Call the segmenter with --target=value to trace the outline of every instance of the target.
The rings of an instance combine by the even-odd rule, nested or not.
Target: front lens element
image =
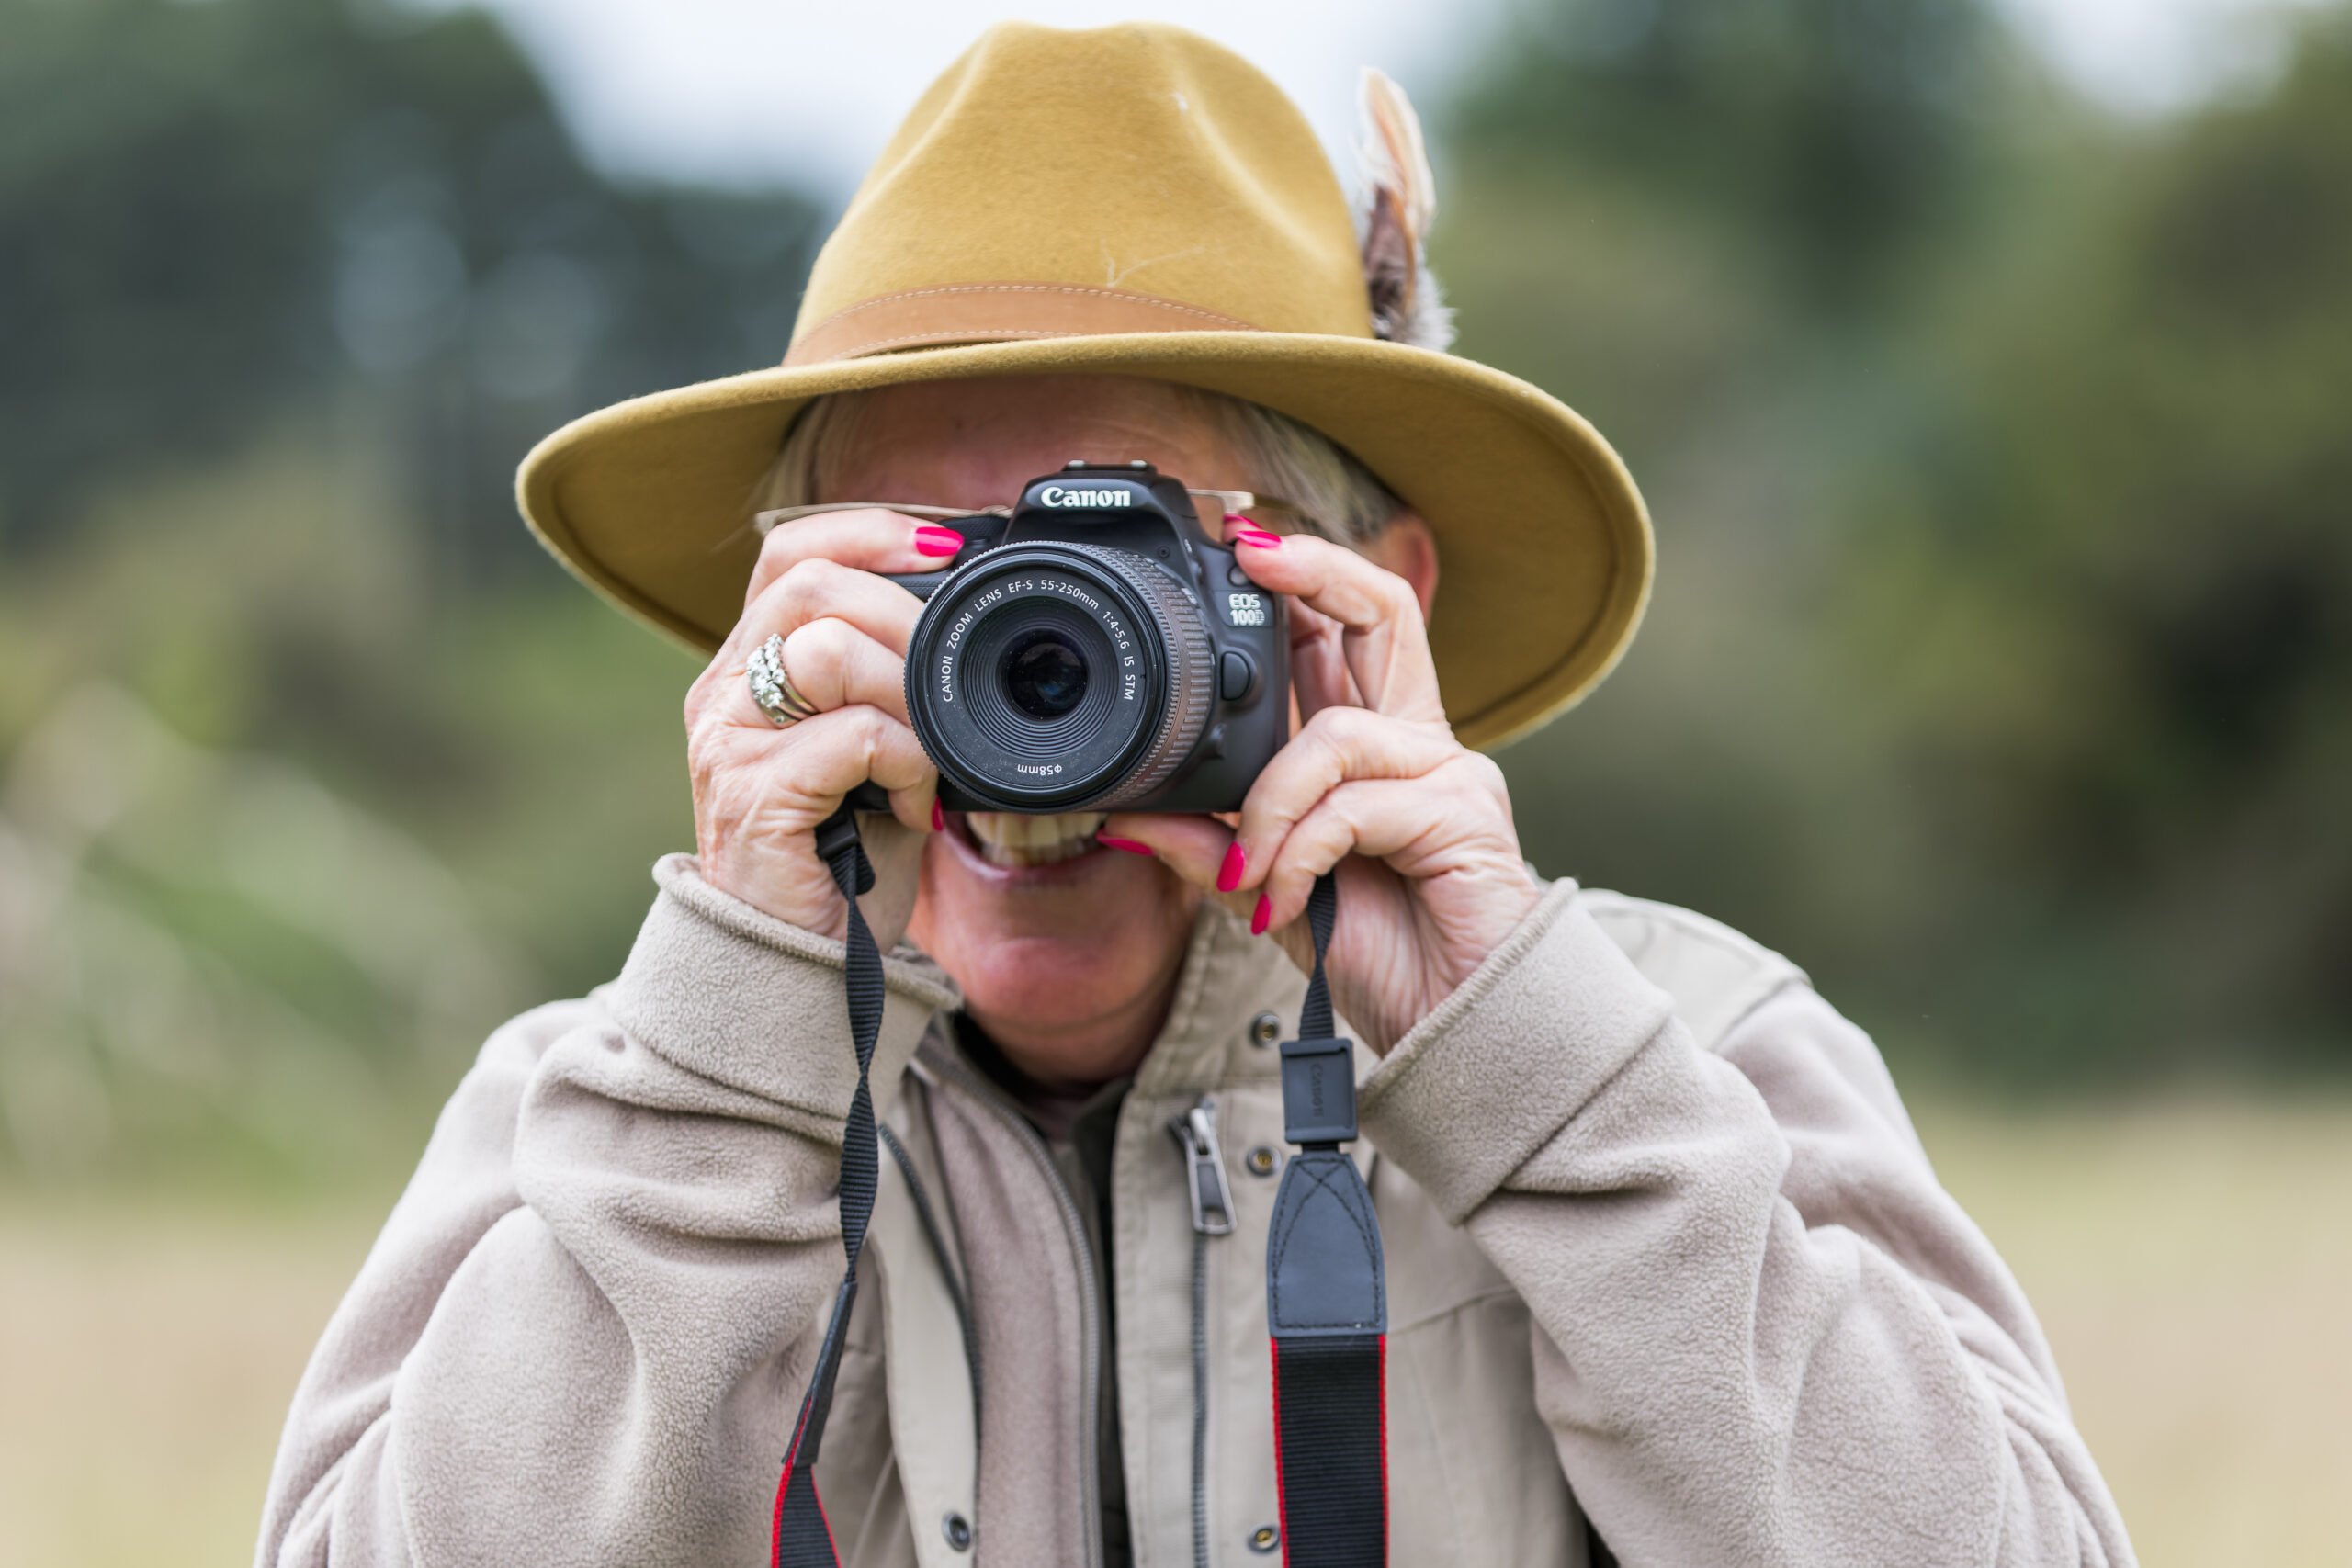
[[[1023,634],[1008,648],[1000,668],[1006,693],[1014,708],[1042,722],[1060,718],[1077,707],[1088,691],[1088,664],[1084,655],[1058,630],[1039,629]]]

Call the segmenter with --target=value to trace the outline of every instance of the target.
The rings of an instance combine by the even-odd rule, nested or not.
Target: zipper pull
[[[1215,1100],[1204,1096],[1192,1111],[1170,1120],[1169,1127],[1185,1159],[1193,1230],[1201,1235],[1224,1235],[1234,1231],[1234,1220],[1216,1130]]]

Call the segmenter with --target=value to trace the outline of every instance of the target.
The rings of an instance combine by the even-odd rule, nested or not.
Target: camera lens
[[[1216,698],[1216,671],[1203,608],[1179,580],[1148,558],[1106,546],[1040,540],[990,549],[957,570],[930,599],[909,641],[907,698],[915,731],[945,781],[987,808],[1023,811],[1110,808],[1151,795],[1197,748]]]
[[[1001,663],[1001,672],[1008,696],[1014,707],[1038,720],[1060,719],[1080,705],[1088,688],[1088,665],[1083,654],[1060,631],[1040,629],[1023,635],[1009,647]]]

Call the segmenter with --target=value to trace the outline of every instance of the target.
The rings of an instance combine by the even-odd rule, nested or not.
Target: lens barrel
[[[1194,749],[1211,715],[1216,676],[1204,610],[1193,592],[1154,561],[1124,549],[1064,542],[1035,542],[989,550],[956,572],[930,599],[910,639],[906,695],[915,732],[944,780],[987,808],[1031,812],[1121,807],[1148,797]]]

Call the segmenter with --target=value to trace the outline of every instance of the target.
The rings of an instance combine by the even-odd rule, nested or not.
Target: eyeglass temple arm
[[[803,505],[763,511],[754,514],[752,526],[763,536],[783,524],[813,515],[853,510],[883,510],[921,518],[943,520],[978,515],[1009,516],[1012,509],[1005,505],[978,508],[956,508],[879,502],[842,502]]]
[[[978,515],[1010,516],[1013,508],[1001,505],[980,508],[955,508],[878,502],[840,502],[793,506],[759,512],[752,519],[753,529],[763,537],[778,525],[808,516],[849,510],[881,509],[920,518],[943,520]],[[1217,501],[1222,514],[1244,512],[1259,504],[1260,498],[1249,491],[1197,489],[1186,492],[1196,499]]]

